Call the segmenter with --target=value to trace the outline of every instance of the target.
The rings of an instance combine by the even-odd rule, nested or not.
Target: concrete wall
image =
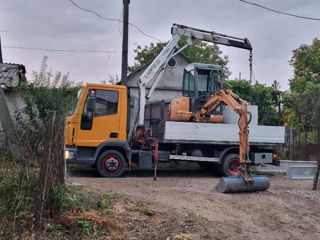
[[[22,111],[25,106],[25,104],[22,99],[19,95],[18,93],[6,90],[4,92],[1,88],[0,91],[0,125],[0,147],[3,147],[3,143],[7,141],[8,137],[10,137],[14,138],[15,134],[14,129],[14,124],[16,124],[15,119],[15,115],[17,115],[16,111],[17,112],[21,113],[21,117],[23,118],[25,117]],[[14,147],[14,144],[10,144],[9,148]]]
[[[21,113],[22,118],[24,118],[27,116],[23,113],[23,109],[24,109],[26,105],[21,97],[18,92],[10,91],[11,90],[6,90],[5,89],[4,94],[8,108],[9,108],[10,114],[14,122],[15,120],[16,111],[18,111],[20,115]]]

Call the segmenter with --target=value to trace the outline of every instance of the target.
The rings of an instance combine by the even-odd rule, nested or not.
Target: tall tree
[[[224,73],[226,77],[230,76],[230,72],[227,66],[228,62],[228,56],[221,56],[222,52],[216,44],[210,44],[198,40],[194,40],[192,44],[181,52],[186,55],[190,60],[192,62],[204,63],[211,64],[216,64],[222,66]],[[135,61],[133,66],[129,67],[129,73],[133,73],[143,66],[151,62],[161,51],[165,47],[168,42],[164,42],[155,44],[152,43],[148,46],[143,47],[139,46],[133,51],[136,55],[134,59]],[[187,38],[181,38],[178,44],[178,48],[184,46],[187,42]]]
[[[281,111],[280,107],[279,107],[281,103],[282,93],[279,89],[280,89],[279,83],[276,81],[269,87],[264,84],[260,84],[258,83],[252,84],[247,80],[241,79],[243,80],[229,80],[225,81],[225,85],[229,88],[233,90],[240,98],[244,99],[250,103],[258,106],[258,120],[259,124],[266,125],[281,125]]]
[[[291,94],[286,96],[285,101],[286,124],[292,127],[299,128],[310,128],[310,127],[319,129],[318,124],[317,124],[320,120],[318,114],[318,110],[320,107],[320,101],[319,97],[320,93],[320,39],[315,38],[311,45],[304,44],[293,51],[293,55],[290,62],[294,69],[294,74],[293,78],[289,80]]]
[[[317,84],[320,83],[320,39],[315,38],[311,45],[304,44],[299,47],[293,51],[293,55],[290,62],[291,66],[293,66],[294,70],[294,76],[290,81],[289,79],[290,84],[290,88],[292,92],[296,92],[300,94],[304,91],[308,82],[312,82]]]

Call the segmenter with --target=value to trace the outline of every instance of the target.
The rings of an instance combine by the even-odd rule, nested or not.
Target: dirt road
[[[137,202],[142,202],[158,213],[167,215],[167,219],[188,219],[197,222],[199,228],[197,233],[198,239],[303,239],[320,239],[320,191],[311,191],[312,180],[289,180],[280,175],[270,177],[271,183],[270,189],[265,192],[234,194],[224,194],[216,192],[214,187],[220,179],[202,171],[160,171],[157,182],[152,180],[152,172],[132,172],[121,178],[111,179],[100,178],[94,171],[72,170],[70,180],[74,183],[81,184],[84,188],[97,193],[114,193],[118,196]]]

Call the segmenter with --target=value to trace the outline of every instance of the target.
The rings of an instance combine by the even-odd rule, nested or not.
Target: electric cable
[[[72,4],[81,10],[86,12],[91,13],[102,19],[110,21],[115,21],[123,23],[123,21],[119,19],[113,18],[108,18],[103,16],[95,11],[88,9],[82,7],[72,0],[69,0]],[[136,29],[142,34],[148,37],[156,40],[160,42],[161,42],[161,40],[157,38],[145,33],[143,30],[136,25],[129,22],[128,23],[128,24]]]
[[[305,19],[310,20],[314,20],[319,21],[320,19],[320,18],[316,18],[303,16],[289,13],[280,11],[279,10],[275,10],[264,6],[256,3],[251,2],[244,0],[239,0],[239,1],[250,5],[254,5],[254,6],[262,8],[267,10],[270,11],[281,14],[286,15],[293,17]]]
[[[61,49],[43,48],[35,48],[31,47],[15,46],[3,46],[3,48],[17,49],[30,50],[48,51],[57,52],[63,52],[86,53],[112,53],[119,52],[121,51],[113,50],[84,50],[66,49]]]

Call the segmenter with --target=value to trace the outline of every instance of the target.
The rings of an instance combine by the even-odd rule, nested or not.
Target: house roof
[[[144,65],[140,66],[140,68],[138,68],[135,72],[131,73],[127,76],[127,78],[131,78],[129,77],[139,72],[147,67],[151,64],[154,59],[148,63]],[[181,52],[179,52],[178,55],[185,59],[187,61],[191,63],[190,59],[184,54]]]
[[[2,88],[10,88],[17,85],[21,82],[26,80],[25,78],[21,78],[21,73],[25,74],[26,72],[25,66],[21,64],[7,63],[0,63],[0,84]]]

